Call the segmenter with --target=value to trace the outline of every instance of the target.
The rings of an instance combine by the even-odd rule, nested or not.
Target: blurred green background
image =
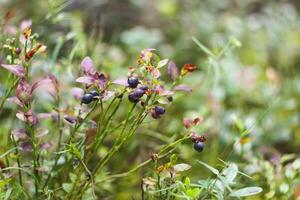
[[[109,171],[120,172],[128,170],[130,166],[148,158],[158,145],[169,141],[183,130],[182,121],[183,117],[203,116],[204,120],[198,131],[204,134],[208,139],[204,152],[200,154],[193,151],[190,143],[183,144],[177,151],[181,160],[192,165],[189,175],[193,181],[206,177],[208,171],[194,161],[199,159],[213,165],[219,163],[218,158],[239,164],[240,168],[253,177],[253,180],[241,180],[241,184],[262,186],[265,191],[257,199],[292,199],[297,197],[296,190],[300,188],[299,173],[300,166],[288,165],[300,154],[300,42],[300,1],[294,0],[133,0],[42,0],[0,0],[0,12],[2,17],[8,9],[14,11],[13,23],[18,26],[21,20],[31,19],[33,23],[33,31],[37,33],[48,48],[47,53],[36,66],[35,71],[55,71],[62,80],[74,85],[72,73],[79,70],[80,60],[87,55],[92,57],[98,68],[110,74],[113,78],[126,75],[129,66],[134,65],[140,50],[151,47],[156,48],[160,57],[173,59],[180,68],[184,63],[196,63],[199,70],[184,80],[194,89],[191,94],[182,93],[175,96],[173,105],[167,109],[167,115],[162,119],[149,125],[145,124],[130,145],[117,155],[111,163]],[[108,199],[130,199],[132,196],[139,200],[139,190],[140,179],[150,173],[153,166],[149,167],[111,184],[103,185],[105,189],[104,196],[109,195]],[[196,38],[213,52],[218,53],[233,37],[241,42],[242,46],[229,50],[218,60],[211,58],[197,46],[192,37]],[[237,125],[240,121],[251,133],[251,141],[242,146],[232,144],[240,137]],[[3,115],[0,120],[5,121]]]

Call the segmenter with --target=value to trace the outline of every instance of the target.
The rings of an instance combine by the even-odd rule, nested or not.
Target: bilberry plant
[[[81,75],[72,82],[77,85],[69,93],[73,94],[74,100],[63,99],[61,83],[55,75],[50,73],[42,77],[37,78],[32,68],[35,56],[46,51],[46,46],[38,42],[38,35],[32,33],[31,22],[26,20],[22,25],[19,35],[19,42],[14,38],[9,40],[5,47],[9,52],[6,56],[6,62],[1,63],[1,67],[9,71],[7,91],[2,97],[0,107],[2,113],[5,102],[13,102],[19,107],[15,115],[19,121],[15,123],[9,138],[11,148],[1,155],[1,180],[5,187],[5,191],[12,191],[12,188],[20,188],[15,192],[7,194],[12,199],[84,199],[84,195],[89,194],[92,199],[98,199],[102,188],[96,187],[106,181],[127,175],[152,162],[157,164],[160,159],[170,154],[178,144],[185,140],[193,138],[198,146],[196,150],[200,151],[200,136],[192,135],[191,127],[198,124],[197,119],[189,124],[185,123],[187,129],[186,133],[172,142],[164,145],[148,159],[129,171],[121,174],[103,175],[107,166],[116,153],[120,151],[140,129],[140,127],[148,116],[157,119],[164,117],[168,108],[173,100],[173,95],[179,91],[191,91],[190,87],[181,83],[184,76],[196,70],[196,66],[192,64],[186,64],[179,70],[174,62],[166,59],[161,60],[153,48],[142,50],[135,66],[130,68],[127,76],[114,80],[110,80],[109,75],[97,70],[91,57],[85,57],[81,62]],[[34,93],[40,88],[46,89],[51,97],[51,108],[46,112],[41,112],[36,105],[40,97]],[[108,151],[99,154],[99,149],[105,146],[109,136],[113,138]],[[162,81],[161,76],[161,68],[167,66],[169,80]],[[57,139],[48,141],[49,135]],[[170,79],[172,84],[167,84]]]

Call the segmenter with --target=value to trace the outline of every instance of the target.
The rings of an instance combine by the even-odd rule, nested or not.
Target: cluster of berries
[[[98,100],[99,96],[99,93],[97,91],[93,90],[94,91],[90,91],[90,92],[83,95],[81,101],[81,103],[85,104],[89,104],[93,101]]]
[[[140,101],[138,100],[145,94],[148,89],[148,86],[144,85],[142,85],[137,88],[138,84],[140,83],[138,79],[138,77],[132,76],[133,77],[129,77],[127,81],[130,88],[136,88],[135,90],[130,93],[129,93],[128,97],[129,101],[134,102],[132,103],[136,103]]]
[[[128,78],[127,82],[130,88],[137,88],[130,93],[129,92],[128,98],[131,102],[135,103],[139,102],[139,100],[149,89],[147,85],[140,85],[138,88],[138,85],[140,82],[137,76],[132,76]],[[160,106],[156,106],[155,108],[151,110],[151,115],[154,119],[158,119],[159,118],[165,113],[165,109],[164,108]]]

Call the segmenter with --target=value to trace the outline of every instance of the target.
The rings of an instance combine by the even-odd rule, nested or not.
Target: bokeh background
[[[128,146],[114,158],[109,167],[109,171],[120,172],[125,171],[139,162],[148,158],[150,152],[164,142],[169,142],[183,130],[182,118],[200,115],[205,119],[197,131],[208,138],[204,152],[200,154],[192,150],[191,143],[185,143],[177,150],[180,160],[193,166],[188,175],[194,181],[207,177],[207,171],[195,161],[201,160],[215,166],[219,163],[219,159],[238,163],[241,170],[254,178],[240,180],[240,184],[261,186],[264,190],[262,194],[254,199],[292,199],[300,195],[300,183],[299,178],[300,162],[293,162],[300,154],[300,16],[300,1],[294,0],[122,0],[0,0],[0,12],[1,18],[9,9],[14,13],[12,24],[18,25],[23,20],[32,19],[33,29],[48,48],[47,53],[35,65],[35,72],[53,71],[59,74],[60,80],[74,86],[74,73],[79,70],[80,60],[87,55],[92,57],[98,68],[115,78],[126,74],[129,66],[134,65],[140,50],[151,47],[156,48],[160,56],[175,61],[178,66],[188,63],[196,63],[199,71],[187,77],[185,81],[192,87],[193,92],[189,94],[183,93],[175,96],[173,105],[168,108],[166,116],[157,122],[145,124]],[[149,166],[118,181],[104,185],[104,195],[109,199],[122,199],[139,198],[141,178],[150,174],[154,166]],[[240,47],[230,49],[218,60],[211,59],[193,40],[193,36],[213,52],[220,52],[233,37],[242,43]],[[240,137],[238,127],[242,127],[251,133],[244,145],[236,145]],[[1,125],[5,128],[5,116],[1,116]],[[64,95],[68,98],[68,92]]]

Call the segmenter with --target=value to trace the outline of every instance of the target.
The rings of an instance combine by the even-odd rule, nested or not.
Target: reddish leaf
[[[168,65],[168,74],[171,80],[174,81],[175,81],[178,76],[179,76],[179,72],[178,68],[174,62],[172,61],[170,61]]]
[[[25,70],[23,66],[19,65],[13,65],[5,64],[1,64],[2,67],[8,70],[12,73],[20,78],[24,77],[25,75]]]
[[[191,92],[192,90],[189,86],[182,84],[180,85],[178,85],[173,88],[173,90],[178,91],[180,91]]]

